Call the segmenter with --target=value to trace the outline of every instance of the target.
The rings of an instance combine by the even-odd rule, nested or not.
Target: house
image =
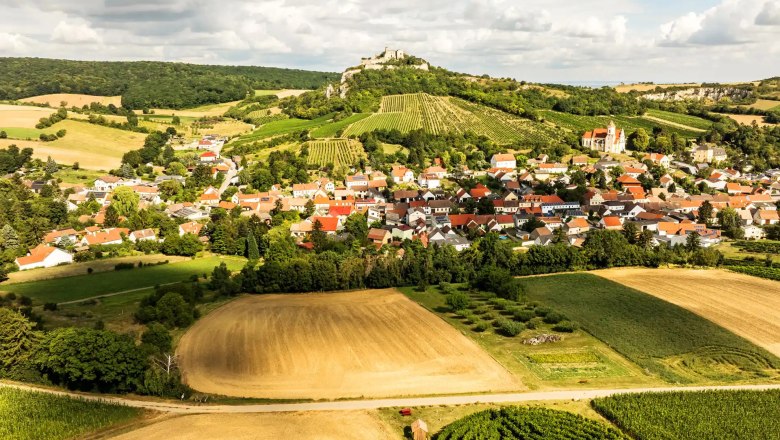
[[[435,189],[441,187],[440,181],[440,177],[435,173],[421,173],[418,177],[418,185],[425,188],[431,189]]]
[[[309,198],[314,196],[319,190],[319,185],[316,183],[308,183],[306,184],[293,184],[292,191],[293,189],[293,197],[304,197]]]
[[[763,239],[766,237],[766,233],[764,229],[760,227],[754,225],[750,225],[743,228],[744,234],[744,238],[749,240],[754,239]]]
[[[137,230],[132,232],[128,235],[128,239],[133,242],[146,241],[153,241],[157,239],[156,235],[153,229],[144,229],[142,230]]]
[[[202,230],[204,226],[203,224],[192,221],[190,222],[184,223],[180,225],[178,230],[180,236],[187,234],[192,234],[198,236]]]
[[[200,162],[204,162],[211,163],[216,162],[219,158],[219,154],[213,151],[207,151],[199,155]]]
[[[670,160],[669,156],[663,154],[657,153],[646,153],[643,157],[643,161],[649,161],[653,163],[661,166],[667,168],[670,166]]]
[[[491,168],[495,168],[516,169],[516,160],[513,154],[502,153],[504,154],[494,154],[491,159]]]
[[[622,230],[622,218],[619,216],[604,216],[599,222],[599,226],[604,229],[611,230]]]
[[[122,244],[123,240],[122,235],[127,236],[130,231],[126,228],[110,228],[101,230],[100,229],[92,230],[88,229],[81,242],[81,245],[85,246],[106,245],[111,245]]]
[[[375,245],[380,246],[388,244],[392,241],[392,236],[391,232],[385,229],[371,228],[368,233],[367,238],[372,241]]]
[[[320,230],[325,233],[331,235],[336,233],[338,229],[340,221],[338,217],[330,216],[313,216],[308,220],[311,222],[312,228],[318,221],[320,225]]]
[[[581,140],[582,146],[605,153],[624,153],[626,146],[626,140],[625,131],[621,129],[617,129],[613,121],[610,122],[607,128],[600,128],[585,132]]]
[[[402,183],[410,183],[415,180],[415,176],[413,171],[404,166],[393,166],[391,171],[391,175],[393,179],[393,182],[397,184]]]
[[[567,172],[568,168],[565,164],[559,163],[544,163],[539,165],[535,173],[538,174],[563,174]]]
[[[20,270],[25,270],[44,267],[53,267],[62,264],[68,264],[73,262],[73,256],[69,253],[56,247],[40,244],[34,248],[30,249],[27,256],[16,258],[15,261]]]
[[[446,169],[440,166],[435,165],[427,168],[424,171],[425,174],[435,174],[438,179],[442,179],[446,177],[447,173]]]
[[[591,227],[589,223],[586,219],[582,218],[574,218],[566,224],[567,235],[577,235],[585,233],[589,231]]]
[[[105,192],[109,192],[122,184],[122,179],[116,176],[107,175],[96,179],[93,183],[93,188],[98,191]]]
[[[693,147],[693,160],[697,163],[715,163],[725,161],[728,157],[726,151],[722,148],[703,145]]]
[[[48,244],[59,244],[62,240],[66,239],[72,243],[76,243],[78,236],[78,232],[72,228],[60,230],[54,230],[46,234],[43,239],[43,243]]]
[[[760,209],[756,211],[753,217],[754,223],[761,226],[768,225],[774,225],[780,223],[780,215],[777,210]]]

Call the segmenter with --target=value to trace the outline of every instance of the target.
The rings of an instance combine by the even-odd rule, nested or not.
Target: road
[[[780,385],[755,385],[641,388],[593,390],[572,390],[495,394],[400,398],[332,401],[295,403],[236,405],[201,405],[170,403],[115,397],[107,397],[91,394],[72,393],[46,389],[25,385],[4,383],[0,382],[0,387],[7,387],[44,392],[49,394],[76,396],[89,400],[97,400],[163,412],[182,414],[194,414],[199,413],[218,414],[294,412],[315,411],[342,411],[367,410],[391,407],[415,407],[437,405],[456,405],[482,403],[514,403],[519,402],[590,399],[628,393],[681,391],[724,390],[759,390],[780,389]]]
[[[151,285],[153,286],[149,286],[131,289],[115,292],[103,294],[81,299],[57,303],[58,305],[62,305],[75,304],[88,301],[95,299],[98,299],[125,294],[148,289],[152,288],[156,285]],[[165,286],[174,284],[178,284],[180,282],[170,282],[172,283],[155,284],[161,286]]]

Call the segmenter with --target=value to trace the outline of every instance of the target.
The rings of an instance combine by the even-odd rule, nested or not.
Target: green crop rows
[[[736,272],[758,277],[764,278],[777,281],[780,281],[780,268],[775,267],[755,266],[729,266],[728,269]]]
[[[339,130],[345,129],[349,125],[357,122],[371,115],[367,113],[356,113],[339,121],[332,122],[315,129],[311,132],[311,136],[315,138],[326,138],[337,137]]]
[[[612,121],[616,124],[617,128],[626,130],[627,136],[638,128],[642,128],[646,131],[651,134],[654,127],[659,127],[670,133],[675,133],[687,138],[695,138],[701,133],[695,130],[685,129],[651,120],[640,117],[616,116],[584,116],[558,112],[550,110],[546,110],[541,112],[546,121],[563,128],[571,130],[575,132],[580,132],[605,127]]]
[[[503,112],[456,98],[435,96],[419,93],[420,94],[395,95],[383,97],[379,113],[374,114],[351,125],[344,132],[344,136],[357,135],[379,129],[395,129],[405,132],[417,129],[423,129],[428,132],[439,134],[451,131],[463,133],[469,131],[485,136],[500,144],[507,144],[528,141],[554,141],[560,138],[553,127],[513,116]]]
[[[646,115],[675,123],[698,129],[707,130],[712,126],[713,122],[706,119],[695,116],[653,109],[649,109]]]
[[[309,151],[308,159],[308,163],[320,166],[324,166],[332,163],[335,167],[344,166],[354,165],[364,153],[360,149],[359,144],[351,144],[347,139],[333,139],[335,140],[311,141],[307,143]]]

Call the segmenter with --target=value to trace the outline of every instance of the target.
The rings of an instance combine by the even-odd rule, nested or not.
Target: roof
[[[28,265],[42,262],[50,255],[58,249],[58,248],[41,244],[29,250],[30,255],[22,257],[17,258],[16,261],[20,267]]]
[[[194,222],[189,222],[179,225],[180,230],[184,232],[185,234],[190,233],[198,236],[204,225],[199,223],[192,221]]]
[[[214,152],[210,151],[206,151],[199,156],[202,157],[215,157],[218,155]]]
[[[60,230],[54,230],[48,233],[44,236],[43,243],[50,243],[56,241],[56,239],[65,236],[76,235],[79,233],[75,229],[71,228]]]
[[[607,216],[602,218],[602,220],[603,224],[607,227],[621,227],[622,225],[620,217],[614,216]]]
[[[137,239],[144,238],[155,237],[155,233],[153,229],[142,229],[144,230],[140,230],[134,231],[130,234]]]
[[[321,230],[325,232],[336,232],[338,225],[338,217],[330,216],[314,216],[310,218],[312,225],[318,221],[320,222],[321,226]]]
[[[384,240],[386,237],[390,232],[384,229],[372,228],[369,231],[367,236],[369,240]]]
[[[499,153],[493,155],[492,160],[499,161],[514,161],[516,160],[514,156],[514,155],[506,153]]]
[[[86,240],[88,245],[98,245],[122,240],[121,234],[128,235],[130,229],[124,228],[113,228],[88,234],[84,237]]]

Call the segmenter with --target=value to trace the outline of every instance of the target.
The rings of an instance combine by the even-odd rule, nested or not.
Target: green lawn
[[[525,386],[535,390],[552,389],[645,386],[659,385],[663,382],[646,375],[637,367],[600,341],[584,331],[561,334],[563,341],[535,346],[522,344],[522,340],[543,333],[553,333],[549,324],[539,323],[536,329],[526,329],[516,337],[507,337],[499,333],[491,323],[485,331],[475,331],[475,323],[457,313],[451,312],[445,302],[447,297],[433,286],[422,293],[412,287],[398,289],[412,299],[436,314],[477,343],[508,370],[519,377]],[[467,313],[477,316],[478,320],[492,323],[495,318],[513,319],[508,313],[493,307],[489,301],[473,299]]]
[[[113,271],[31,282],[2,286],[9,291],[30,297],[41,303],[50,302],[63,302],[93,297],[109,293],[154,286],[155,285],[183,281],[195,274],[201,275],[210,274],[214,267],[224,261],[231,270],[238,270],[242,268],[246,260],[238,257],[221,257],[214,256],[187,261],[129,270]]]
[[[780,429],[777,424],[780,419],[780,390],[758,391],[741,391],[676,392],[672,393],[649,393],[622,395],[593,400],[593,407],[634,439],[641,440],[664,440],[668,439],[683,440],[759,440],[780,440]]]
[[[578,273],[524,279],[528,288],[529,299],[547,304],[580,323],[585,330],[643,368],[669,382],[686,383],[700,383],[780,380],[780,359],[763,349],[690,311],[638,291],[590,274]]]
[[[143,413],[140,409],[83,400],[37,392],[24,391],[10,388],[0,388],[0,438],[7,440],[55,440],[82,437],[102,428],[128,421],[138,417]]]

